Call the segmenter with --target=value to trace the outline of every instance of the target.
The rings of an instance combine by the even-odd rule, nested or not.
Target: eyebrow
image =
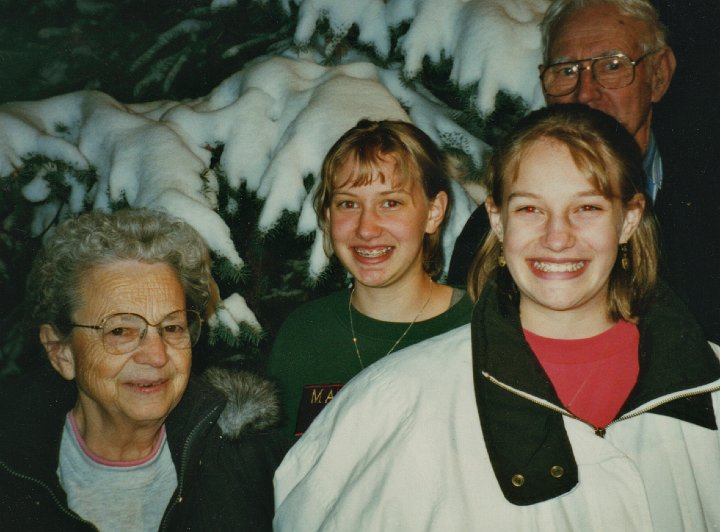
[[[618,48],[607,50],[595,55],[588,57],[572,59],[567,56],[561,56],[556,58],[552,58],[548,61],[548,65],[563,63],[574,63],[589,59],[603,57],[612,56],[618,54],[623,54],[629,57],[629,53],[625,51]]]
[[[379,195],[384,196],[399,194],[403,194],[412,195],[411,191],[405,188],[395,188],[380,192]],[[358,187],[351,187],[348,189],[335,189],[332,193],[333,196],[342,195],[354,196],[357,195],[350,190]]]
[[[518,191],[510,194],[507,199],[508,203],[514,199],[543,199],[540,195],[529,192],[522,191]],[[601,197],[607,199],[606,196],[599,191],[593,189],[589,189],[574,195],[574,197],[581,198],[597,197]]]

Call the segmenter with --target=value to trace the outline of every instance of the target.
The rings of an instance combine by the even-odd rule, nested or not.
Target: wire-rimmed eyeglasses
[[[619,89],[631,85],[635,78],[635,67],[646,58],[661,50],[654,50],[646,53],[634,61],[624,54],[620,53],[557,63],[546,66],[540,65],[540,77],[544,91],[549,96],[558,97],[567,95],[575,91],[578,85],[581,70],[590,70],[595,81],[605,89]],[[582,64],[587,62],[591,64],[583,66]]]
[[[147,333],[149,326],[157,329],[159,334],[166,345],[176,348],[187,348],[195,344],[199,338],[202,326],[202,320],[200,314],[194,310],[176,310],[165,316],[159,323],[153,324],[149,323],[145,317],[132,313],[119,313],[106,316],[96,325],[70,324],[74,327],[88,328],[100,331],[104,348],[109,353],[119,355],[128,353],[137,348]]]

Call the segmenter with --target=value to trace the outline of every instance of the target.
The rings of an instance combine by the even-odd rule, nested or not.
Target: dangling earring
[[[620,245],[621,258],[621,266],[623,270],[627,271],[629,268],[629,264],[628,247],[627,243],[624,243]]]
[[[503,247],[501,242],[500,245],[500,251],[497,260],[499,267],[502,268],[506,266],[507,264],[506,260],[504,256]]]

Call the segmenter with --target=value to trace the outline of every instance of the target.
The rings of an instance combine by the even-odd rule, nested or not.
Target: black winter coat
[[[278,405],[274,389],[269,383],[250,373],[210,370],[203,378],[204,382],[192,378],[182,399],[166,420],[166,434],[178,478],[178,486],[165,511],[160,530],[270,530],[273,513],[272,477],[287,448],[287,443],[277,432],[267,429],[276,421]],[[76,398],[75,384],[63,380],[50,369],[44,369],[38,373],[3,383],[0,395],[0,529],[53,531],[96,530],[94,525],[84,520],[68,508],[65,494],[57,478],[58,458],[65,415],[74,406]]]

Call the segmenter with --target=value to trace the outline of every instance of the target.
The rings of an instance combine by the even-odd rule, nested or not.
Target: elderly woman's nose
[[[148,328],[135,353],[134,358],[137,363],[145,364],[157,367],[162,367],[168,361],[167,346],[156,327],[148,327]]]

